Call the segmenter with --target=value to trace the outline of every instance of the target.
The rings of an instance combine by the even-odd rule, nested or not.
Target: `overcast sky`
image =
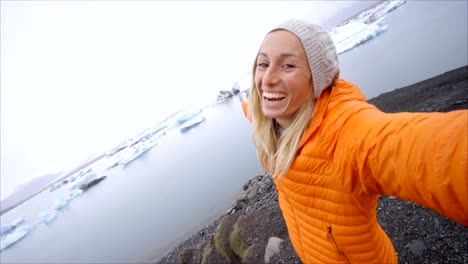
[[[55,172],[76,164],[91,154],[102,151],[145,128],[178,109],[191,103],[214,98],[220,89],[228,89],[249,71],[258,48],[265,34],[273,26],[288,18],[301,18],[330,27],[334,20],[343,19],[370,3],[338,1],[273,2],[227,1],[191,2],[133,1],[48,1],[1,1],[1,196],[8,194],[16,184],[42,174]]]

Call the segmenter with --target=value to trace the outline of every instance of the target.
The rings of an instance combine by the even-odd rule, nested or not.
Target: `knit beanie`
[[[284,29],[296,35],[301,41],[307,55],[312,76],[314,91],[314,96],[318,99],[324,90],[334,84],[334,82],[339,78],[339,71],[338,59],[335,46],[330,36],[326,30],[317,25],[311,24],[305,21],[296,19],[292,19],[282,23],[272,30]]]

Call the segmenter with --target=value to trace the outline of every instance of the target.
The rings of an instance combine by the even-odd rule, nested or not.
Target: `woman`
[[[413,201],[432,209],[464,225],[468,225],[467,163],[468,111],[455,111],[447,113],[407,113],[387,114],[368,103],[358,87],[350,82],[340,78],[336,50],[328,33],[318,26],[299,20],[290,20],[283,23],[266,35],[258,53],[253,71],[253,86],[249,101],[241,103],[245,113],[253,125],[253,137],[261,164],[274,178],[278,190],[279,202],[293,246],[304,263],[397,263],[397,257],[391,241],[377,222],[376,210],[380,194],[390,195]]]

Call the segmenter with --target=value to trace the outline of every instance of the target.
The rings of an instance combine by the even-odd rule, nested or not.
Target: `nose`
[[[262,81],[264,85],[269,86],[273,86],[279,83],[279,77],[277,69],[273,68],[275,67],[269,66],[271,67],[268,67],[264,74]]]

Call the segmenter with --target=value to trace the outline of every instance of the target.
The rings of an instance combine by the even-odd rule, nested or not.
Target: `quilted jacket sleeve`
[[[351,187],[354,192],[390,195],[413,201],[432,209],[458,222],[468,225],[468,149],[468,111],[464,110],[445,113],[404,113],[390,114],[384,113],[373,107],[365,107],[351,116],[342,129],[343,141],[347,146],[342,149],[346,160],[343,173],[345,186]]]
[[[252,118],[251,113],[249,110],[248,102],[244,100],[244,101],[240,102],[242,103],[242,107],[244,114],[249,121],[252,122]]]

